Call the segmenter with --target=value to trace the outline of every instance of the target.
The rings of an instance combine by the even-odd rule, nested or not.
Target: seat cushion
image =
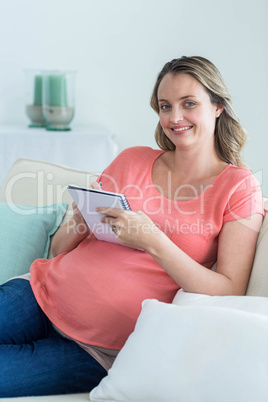
[[[88,393],[81,393],[79,394],[75,394],[51,396],[34,397],[30,397],[10,398],[1,398],[1,402],[16,402],[14,401],[21,402],[75,402],[88,401],[89,397]]]

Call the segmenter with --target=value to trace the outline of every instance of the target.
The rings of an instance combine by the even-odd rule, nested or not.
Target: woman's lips
[[[177,127],[171,128],[172,131],[176,133],[182,133],[187,131],[193,127],[194,126],[183,126],[181,127]]]

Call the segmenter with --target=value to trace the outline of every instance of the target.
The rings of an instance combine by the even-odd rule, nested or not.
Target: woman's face
[[[212,104],[209,95],[201,83],[189,74],[180,73],[176,75],[168,74],[163,78],[159,86],[158,93],[159,116],[161,125],[166,136],[173,142],[176,147],[191,147],[197,144],[214,145],[214,135],[216,119],[223,109],[217,105]]]

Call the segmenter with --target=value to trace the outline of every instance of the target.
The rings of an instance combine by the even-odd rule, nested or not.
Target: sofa
[[[86,393],[54,396],[13,398],[23,402],[77,401],[90,400],[94,401],[195,402],[225,402],[266,401],[268,393],[268,269],[268,219],[266,215],[259,235],[254,263],[247,290],[246,296],[210,296],[187,293],[180,289],[171,305],[154,300],[145,300],[134,331],[130,336],[107,376],[90,394]],[[29,270],[29,264],[36,258],[52,258],[50,247],[51,240],[56,231],[72,214],[72,200],[67,190],[67,185],[72,183],[87,186],[97,179],[98,172],[87,172],[76,170],[66,166],[29,159],[19,159],[13,164],[0,188],[1,220],[4,226],[0,249],[0,279],[2,283],[10,278],[26,274]],[[1,402],[13,400],[5,397]],[[34,227],[36,232],[29,237]]]

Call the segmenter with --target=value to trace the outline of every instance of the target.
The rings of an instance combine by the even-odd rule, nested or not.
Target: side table
[[[44,128],[32,128],[16,126],[0,126],[0,148],[1,152],[0,165],[0,185],[13,163],[19,158],[25,158],[36,159],[66,165],[77,169],[94,172],[100,172],[105,169],[118,153],[118,147],[113,137],[109,131],[102,128],[88,127],[74,128],[73,130],[64,132],[60,131],[48,131]]]

